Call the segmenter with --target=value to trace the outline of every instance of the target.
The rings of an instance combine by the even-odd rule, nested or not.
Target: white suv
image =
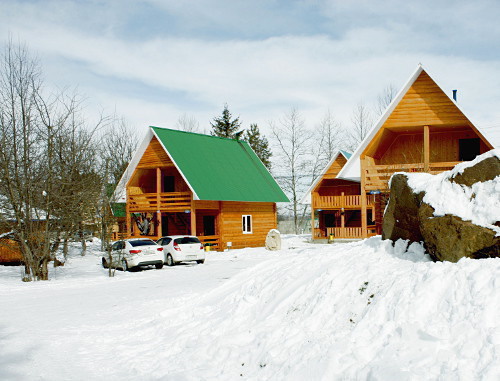
[[[205,260],[204,246],[196,236],[175,235],[162,237],[156,243],[164,248],[165,262],[168,266],[172,266],[178,263],[186,261],[195,261],[199,264],[203,264]]]
[[[111,266],[114,268],[120,267],[124,271],[128,271],[133,268],[143,266],[154,265],[156,269],[160,269],[163,267],[164,257],[163,248],[155,243],[153,240],[146,238],[140,238],[136,239],[127,239],[114,242],[111,247]],[[105,269],[109,266],[109,258],[106,252],[106,255],[102,257],[102,264]]]

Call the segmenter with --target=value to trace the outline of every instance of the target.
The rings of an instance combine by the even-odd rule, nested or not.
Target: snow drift
[[[210,253],[204,266],[186,266],[136,273],[119,273],[117,279],[106,279],[97,257],[73,258],[59,272],[58,279],[42,284],[23,284],[2,276],[1,305],[7,308],[1,315],[0,377],[15,379],[180,380],[412,380],[431,379],[454,380],[497,380],[500,376],[500,332],[498,318],[500,307],[500,259],[472,260],[465,258],[456,263],[432,263],[420,244],[399,241],[394,245],[377,237],[358,243],[328,245],[308,244],[298,237],[286,237],[283,251],[271,252],[260,249],[235,250],[229,253]]]

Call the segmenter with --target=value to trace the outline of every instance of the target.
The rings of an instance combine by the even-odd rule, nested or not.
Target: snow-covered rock
[[[426,249],[435,259],[456,262],[462,257],[479,258],[500,256],[500,150],[493,150],[478,157],[473,161],[458,164],[455,168],[437,175],[422,173],[398,173],[391,178],[391,197],[384,216],[383,229],[383,239],[408,239],[413,242],[424,241]]]

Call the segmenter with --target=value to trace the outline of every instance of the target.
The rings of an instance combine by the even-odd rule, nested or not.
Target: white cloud
[[[408,4],[393,8],[365,7],[358,2],[316,2],[325,11],[323,18],[338,26],[353,22],[355,26],[329,33],[334,27],[324,27],[324,33],[294,34],[279,33],[259,38],[220,38],[207,35],[178,36],[175,29],[146,38],[126,38],[116,31],[124,29],[132,15],[118,2],[106,7],[95,1],[86,7],[78,3],[50,2],[48,7],[26,3],[0,6],[0,11],[8,15],[8,21],[0,26],[0,30],[6,37],[8,31],[28,42],[31,48],[39,52],[45,64],[50,64],[48,81],[60,85],[77,85],[94,101],[125,115],[134,123],[143,126],[154,124],[173,126],[179,115],[187,113],[196,117],[202,126],[221,111],[224,103],[228,103],[233,114],[239,115],[245,124],[257,122],[265,129],[269,120],[277,118],[293,105],[301,111],[310,125],[314,125],[329,107],[345,125],[349,123],[352,109],[358,102],[373,103],[378,93],[390,83],[400,88],[420,61],[446,92],[459,88],[459,103],[478,125],[500,127],[500,113],[497,106],[500,99],[500,61],[487,47],[482,56],[455,49],[460,43],[450,38],[454,35],[436,20],[427,21],[425,10]],[[197,16],[205,26],[219,22],[242,9],[254,19],[263,13],[240,2],[227,9],[214,8],[221,2],[209,2],[207,6],[192,10],[179,2],[150,2],[150,6],[164,4],[159,11],[195,25]],[[462,6],[450,11],[447,17],[464,17],[469,11],[477,15],[478,9]],[[467,18],[455,32],[461,36],[476,25]],[[432,13],[446,9],[440,2]],[[86,24],[93,10],[96,19]],[[447,40],[453,49],[437,49],[446,45]],[[272,17],[267,13],[263,23],[269,23]],[[236,17],[230,20],[230,26],[239,22]],[[298,16],[288,11],[286,19]],[[487,17],[485,24],[490,26],[492,17]],[[495,37],[499,28],[495,26],[492,32]],[[79,10],[84,19],[78,20]],[[431,40],[432,32],[439,33]],[[471,39],[478,33],[472,30]],[[384,17],[391,19],[379,23]]]

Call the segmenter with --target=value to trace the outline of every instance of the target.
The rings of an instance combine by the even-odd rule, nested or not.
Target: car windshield
[[[175,243],[180,244],[193,244],[200,243],[200,241],[198,238],[194,237],[182,237],[184,238],[179,238],[175,239]]]
[[[149,239],[140,239],[142,240],[138,240],[128,241],[133,247],[151,245],[155,245],[157,244],[153,241]]]

